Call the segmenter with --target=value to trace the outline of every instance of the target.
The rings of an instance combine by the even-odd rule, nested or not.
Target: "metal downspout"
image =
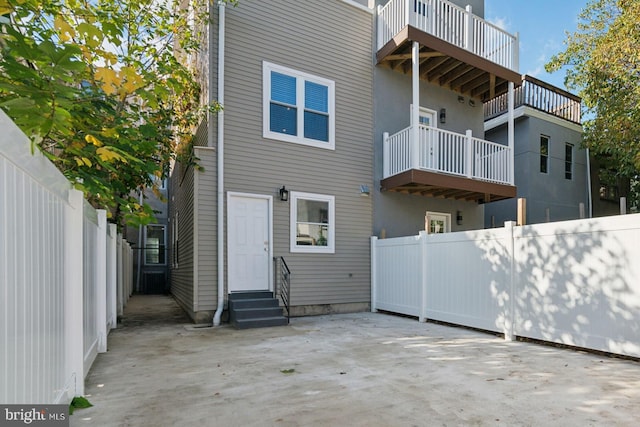
[[[137,261],[136,284],[136,291],[140,292],[140,284],[142,264],[142,259],[143,251],[145,251],[146,244],[143,241],[143,226],[139,224],[138,229],[138,243]],[[139,188],[139,203],[142,207],[143,201],[143,190]]]
[[[224,305],[224,198],[224,110],[220,110],[217,114],[217,219],[217,296],[218,298],[216,311],[214,315],[213,322],[213,326],[219,326]],[[217,101],[224,106],[224,84],[225,32],[225,3],[219,0],[218,5],[219,12],[218,43],[217,86]],[[211,47],[213,44],[213,30],[210,24],[209,38]],[[212,146],[213,132],[212,126],[209,126],[209,142]],[[213,6],[213,1],[210,7],[210,16],[212,16]],[[210,98],[212,98],[212,91],[210,88],[209,93]],[[213,117],[211,113],[209,117],[211,124]],[[209,86],[211,89],[213,81],[209,81]],[[210,71],[212,60],[210,54]],[[211,71],[209,74],[211,80]]]

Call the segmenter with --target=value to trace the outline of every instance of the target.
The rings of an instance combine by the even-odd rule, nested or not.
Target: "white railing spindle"
[[[523,80],[522,85],[515,89],[514,97],[515,103],[514,107],[525,105],[570,121],[578,124],[582,121],[580,115],[581,105],[580,98],[570,94],[560,89],[539,81],[532,77],[527,75]],[[498,116],[507,112],[508,106],[507,98],[508,94],[504,93],[488,101],[484,104],[484,114],[485,120]]]
[[[383,178],[387,178],[413,168],[413,161],[418,157],[418,169],[467,177],[467,178],[512,185],[514,185],[509,175],[509,160],[512,155],[511,150],[507,146],[473,137],[470,130],[462,134],[423,125],[419,125],[418,133],[419,137],[419,146],[417,153],[412,147],[411,134],[412,127],[408,127],[392,135],[385,133],[383,137]]]

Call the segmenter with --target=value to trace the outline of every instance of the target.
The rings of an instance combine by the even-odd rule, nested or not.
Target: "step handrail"
[[[290,323],[290,310],[291,272],[283,256],[278,257],[274,257],[274,295],[277,299],[279,297],[283,304],[286,311],[287,323]]]

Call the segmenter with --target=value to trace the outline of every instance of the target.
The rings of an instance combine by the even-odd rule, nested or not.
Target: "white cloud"
[[[492,17],[488,19],[488,23],[489,22],[505,31],[510,32],[509,29],[511,27],[511,23],[508,18],[504,17]]]

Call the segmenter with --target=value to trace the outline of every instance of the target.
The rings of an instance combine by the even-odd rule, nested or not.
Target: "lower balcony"
[[[442,198],[472,201],[483,203],[516,197],[513,174],[513,151],[507,146],[473,137],[470,130],[465,135],[424,125],[419,125],[406,128],[392,135],[384,133],[383,150],[383,178],[381,182],[382,190]]]

